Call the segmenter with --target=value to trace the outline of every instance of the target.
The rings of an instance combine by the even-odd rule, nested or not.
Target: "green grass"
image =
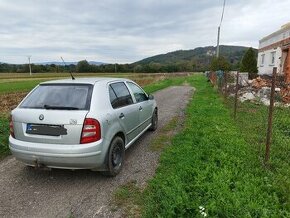
[[[271,175],[272,182],[280,199],[282,205],[290,209],[290,182],[289,178],[290,172],[290,122],[290,108],[284,108],[274,107],[273,126],[273,130],[270,154],[269,171]],[[263,162],[265,155],[265,148],[268,117],[268,107],[261,105],[257,105],[249,102],[245,102],[238,105],[236,125],[237,125],[241,133],[258,159]],[[228,102],[228,107],[231,107],[232,103]]]
[[[177,77],[173,74],[133,74],[135,73],[127,74],[126,73],[120,74],[121,73],[113,74],[103,74],[92,73],[88,74],[76,74],[75,77],[118,77],[120,78],[125,77],[131,79],[144,86],[150,84],[148,87],[148,90],[150,93],[171,85],[176,84],[181,84],[184,77]],[[20,75],[16,79],[13,75],[9,77],[8,75],[4,76],[0,74],[0,94],[2,93],[21,92],[25,92],[29,91],[41,82],[50,80],[59,79],[69,78],[67,74],[55,74],[53,73],[49,74],[37,74],[32,76],[32,77]],[[164,81],[161,83],[154,83],[154,80],[160,76]]]
[[[123,209],[126,215],[126,217],[139,217],[141,213],[141,209],[140,207],[142,200],[142,192],[138,186],[137,187],[136,181],[130,181],[124,185],[120,186],[114,193],[113,198],[113,204],[116,209],[121,208]]]
[[[170,86],[179,85],[183,84],[186,80],[186,77],[175,77],[173,78],[165,79],[160,81],[156,83],[153,83],[144,87],[144,90],[148,93],[152,93],[165,88]]]
[[[156,137],[157,138],[154,138],[150,144],[150,149],[153,151],[162,151],[167,145],[171,144],[171,141],[174,135],[177,128],[180,123],[179,117],[176,116],[165,125],[160,131]]]
[[[8,142],[9,130],[9,122],[7,116],[3,115],[1,115],[0,118],[0,159],[4,157],[8,154],[9,154]]]
[[[223,100],[206,81],[205,77],[197,76],[192,78],[191,82],[197,89],[193,99],[187,109],[185,126],[183,131],[174,137],[172,144],[165,149],[160,158],[160,163],[155,176],[149,183],[143,194],[143,217],[202,217],[199,207],[203,206],[209,217],[290,217],[289,190],[284,184],[290,176],[284,178],[282,183],[277,183],[277,178],[285,176],[278,171],[269,170],[264,168],[252,147],[244,138],[245,137],[231,117],[230,111],[223,105]]]
[[[4,93],[19,92],[27,92],[34,88],[37,85],[41,82],[45,81],[47,80],[28,80],[24,81],[19,81],[9,82],[1,83],[0,86],[0,93]]]

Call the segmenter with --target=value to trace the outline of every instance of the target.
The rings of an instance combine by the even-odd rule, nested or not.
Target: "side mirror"
[[[149,94],[148,97],[149,100],[154,100],[154,96],[151,94]]]

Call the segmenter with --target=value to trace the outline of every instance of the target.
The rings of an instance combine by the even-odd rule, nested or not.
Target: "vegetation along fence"
[[[275,168],[279,166],[279,170],[288,169],[290,154],[290,83],[286,81],[283,75],[277,73],[276,68],[273,68],[273,74],[270,76],[264,76],[258,77],[252,80],[248,80],[248,74],[233,71],[229,72],[224,72],[220,71],[214,72],[205,72],[208,79],[217,89],[223,97],[226,105],[229,109],[237,124],[240,129],[242,135],[257,154],[263,164],[268,167]],[[281,168],[282,162],[284,166]]]

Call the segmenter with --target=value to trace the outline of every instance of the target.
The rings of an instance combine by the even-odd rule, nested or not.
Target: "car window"
[[[109,90],[110,100],[113,108],[117,108],[129,105],[134,103],[133,102],[132,97],[128,89],[124,83],[122,82],[118,82],[110,85]]]
[[[92,91],[93,86],[85,84],[44,84],[39,86],[24,100],[20,106],[20,108],[28,108],[51,109],[55,109],[64,110],[68,109],[75,110],[88,110],[90,106],[91,97]]]
[[[133,83],[129,82],[127,82],[128,85],[131,90],[132,91],[137,102],[140,102],[148,100],[148,97],[140,87]]]
[[[109,87],[109,91],[110,101],[113,108],[117,108],[118,107],[117,102],[118,104],[117,100],[118,100],[116,95],[114,91],[110,85]]]

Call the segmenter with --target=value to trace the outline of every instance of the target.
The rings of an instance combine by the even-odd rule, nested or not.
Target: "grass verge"
[[[7,115],[0,115],[0,160],[4,157],[9,154],[8,142],[9,130],[9,123]]]
[[[263,168],[259,160],[249,144],[245,141],[235,123],[231,118],[229,110],[224,106],[222,98],[206,82],[205,77],[197,76],[190,80],[197,90],[187,109],[185,126],[183,131],[175,136],[172,142],[172,146],[168,146],[162,154],[160,159],[160,163],[155,176],[149,183],[143,194],[143,217],[202,217],[206,215],[217,217],[289,217],[289,194],[275,184],[275,172]]]
[[[290,124],[290,108],[279,107],[275,107],[273,115],[273,126],[270,155],[270,160],[268,166],[268,170],[273,188],[275,189],[281,203],[289,212],[290,209],[290,182],[289,178],[290,172],[290,132],[289,128]],[[241,134],[246,140],[256,159],[259,159],[260,163],[263,163],[265,156],[265,150],[268,116],[268,107],[263,105],[249,102],[238,103],[236,124]],[[233,105],[231,101],[227,101],[226,104],[232,111]]]
[[[174,135],[177,131],[176,128],[178,124],[180,124],[179,120],[180,121],[179,117],[176,116],[165,125],[158,134],[158,136],[152,141],[150,146],[150,150],[155,151],[162,151],[167,145],[171,144],[171,141]]]
[[[131,181],[121,186],[114,192],[113,199],[113,204],[115,208],[115,209],[122,208],[124,213],[125,215],[126,213],[126,217],[140,217],[141,215],[141,209],[140,205],[142,204],[142,192],[138,186],[137,185],[135,181]]]
[[[165,88],[170,86],[179,85],[183,84],[185,81],[187,77],[173,77],[175,78],[171,78],[158,81],[160,82],[150,84],[145,86],[144,85],[144,90],[148,93],[152,93]]]

